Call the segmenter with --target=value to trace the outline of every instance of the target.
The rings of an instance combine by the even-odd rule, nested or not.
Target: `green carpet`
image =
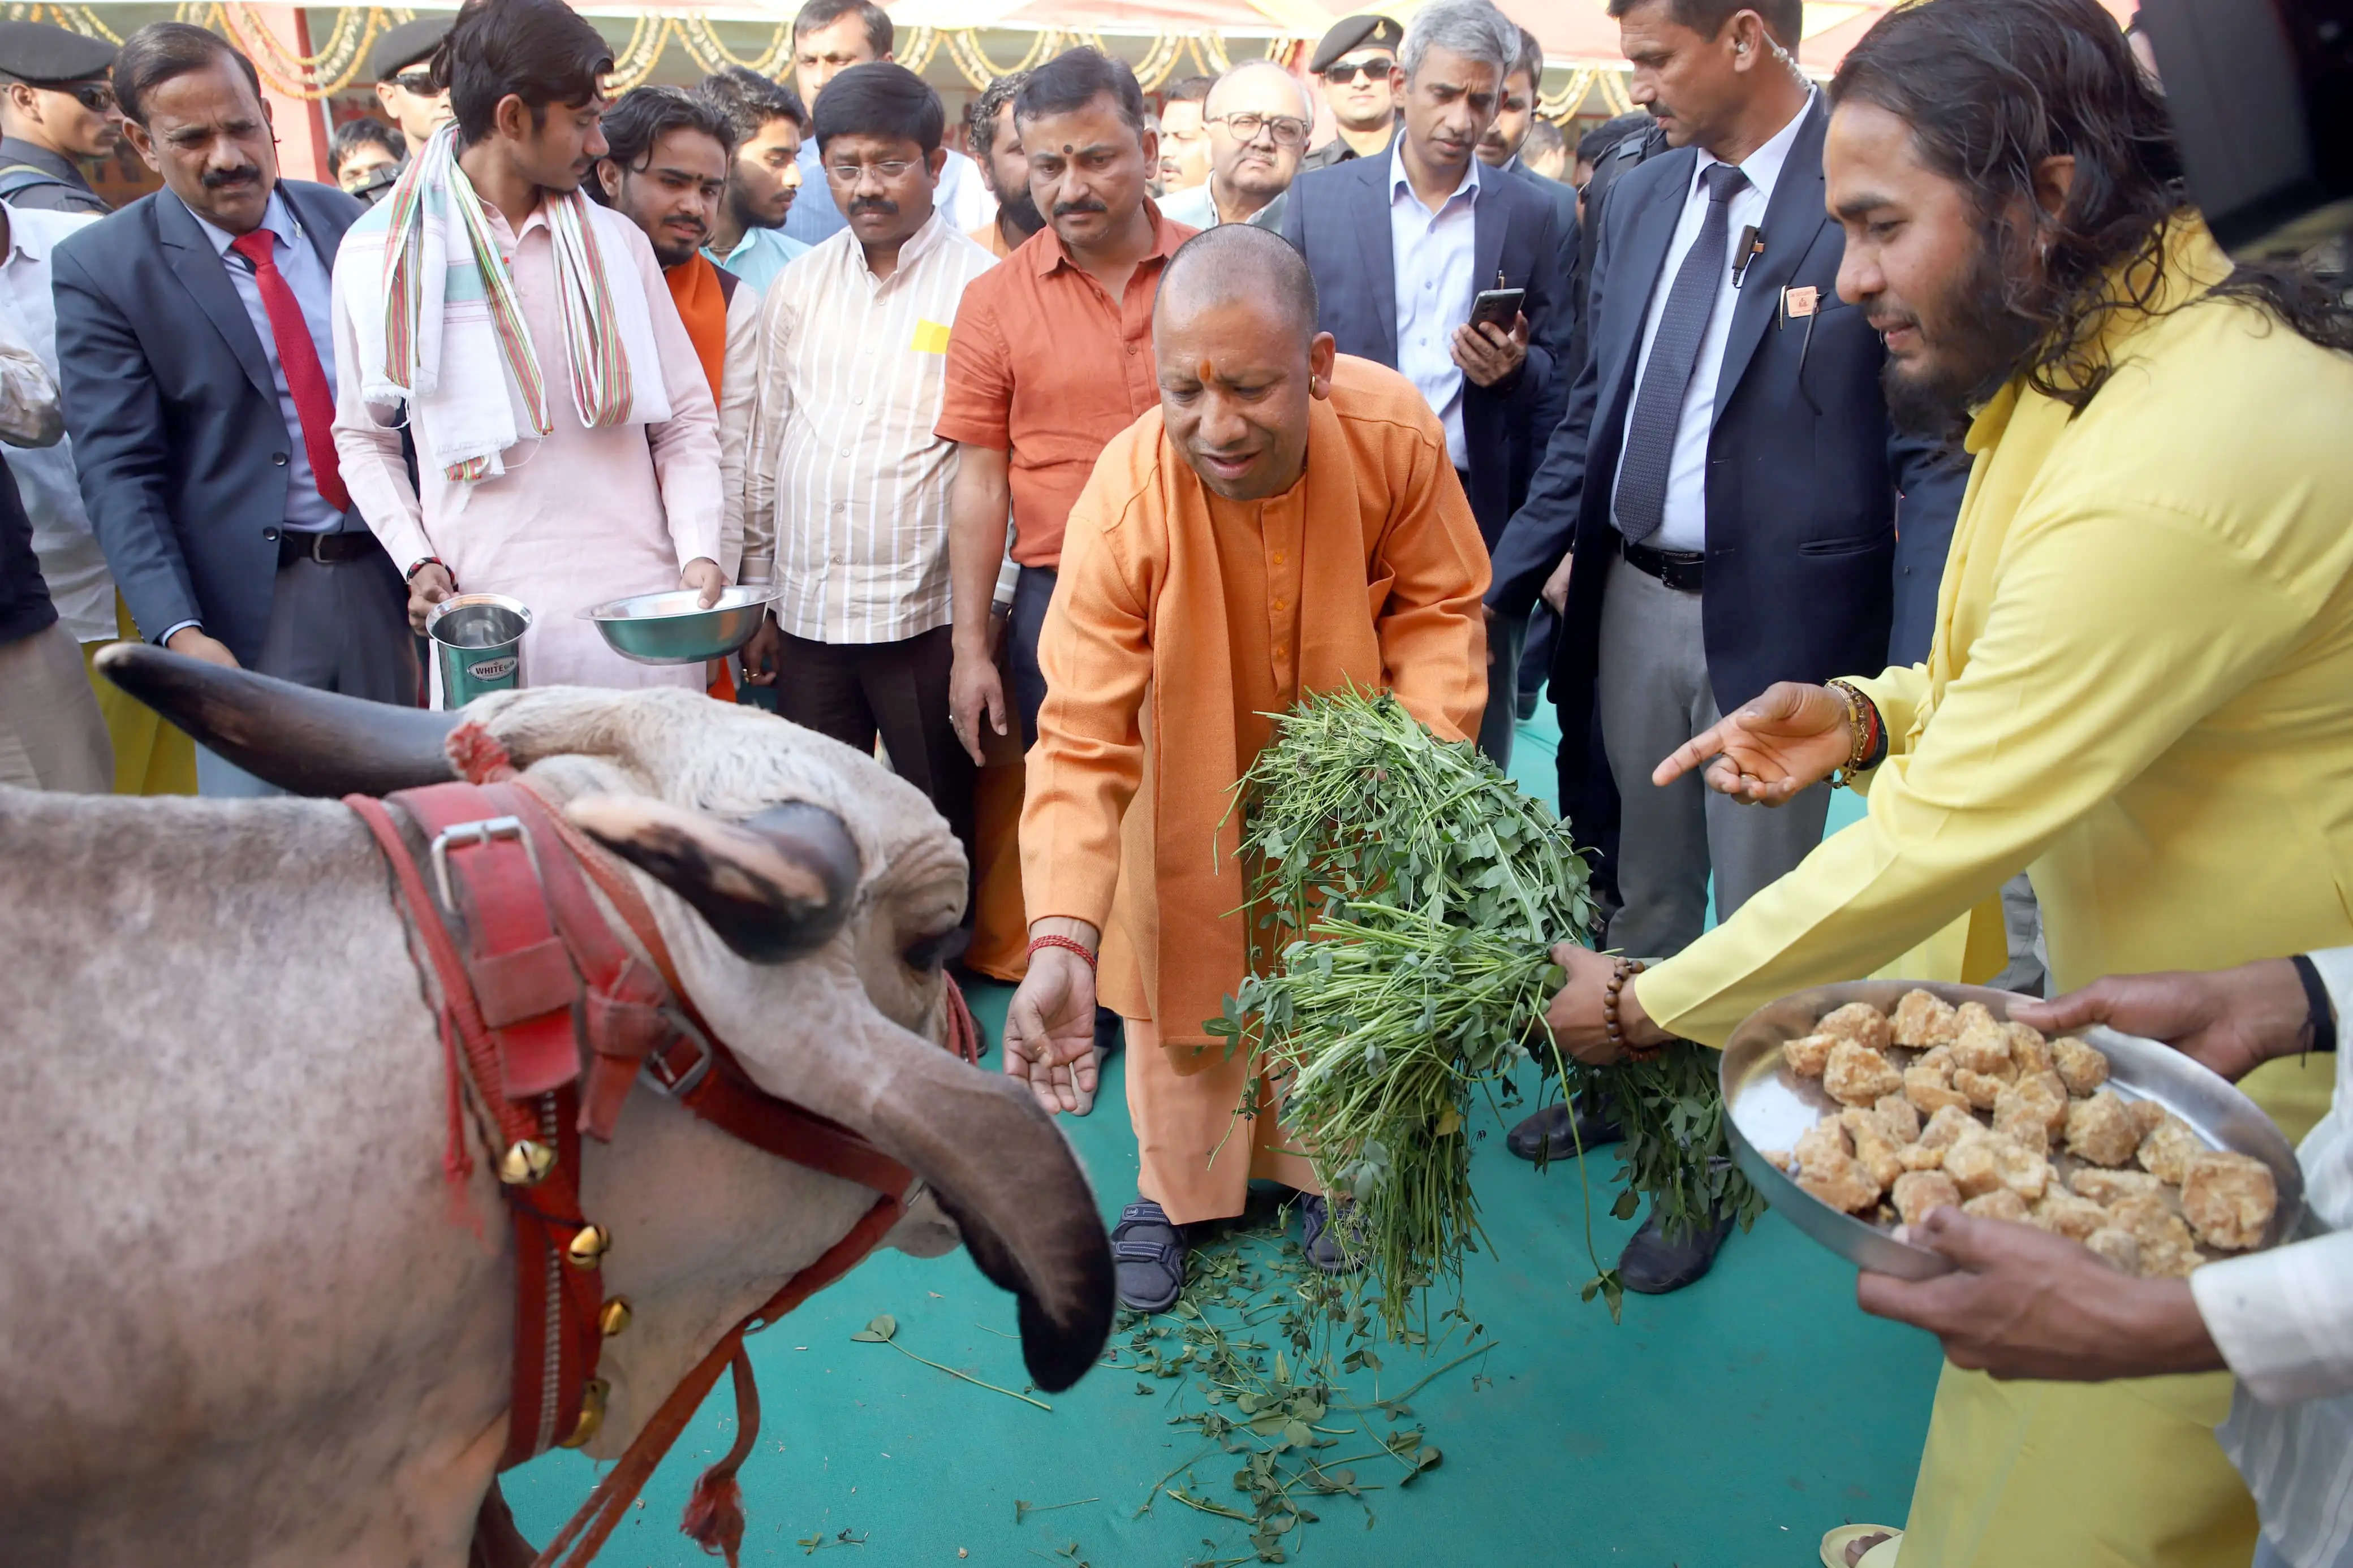
[[[1699,1285],[1668,1298],[1628,1297],[1622,1324],[1577,1293],[1590,1274],[1576,1165],[1537,1173],[1502,1150],[1502,1123],[1482,1110],[1474,1168],[1484,1225],[1500,1255],[1471,1259],[1465,1300],[1496,1348],[1414,1394],[1412,1418],[1445,1459],[1409,1489],[1367,1491],[1370,1512],[1344,1498],[1315,1501],[1324,1521],[1283,1539],[1290,1562],[1380,1568],[1478,1563],[1699,1568],[1809,1568],[1821,1531],[1844,1521],[1903,1522],[1939,1361],[1934,1341],[1857,1312],[1851,1268],[1770,1215],[1728,1243],[1717,1268]],[[1102,1369],[1040,1411],[849,1336],[881,1312],[895,1315],[903,1349],[1008,1389],[1025,1388],[1010,1303],[960,1255],[925,1263],[885,1253],[750,1343],[766,1414],[759,1450],[744,1469],[747,1563],[782,1563],[823,1552],[846,1563],[1175,1567],[1254,1560],[1246,1525],[1160,1498],[1143,1518],[1134,1517],[1159,1477],[1203,1447],[1194,1429],[1168,1425],[1176,1410],[1204,1407],[1185,1383]],[[723,1381],[600,1560],[621,1568],[709,1563],[675,1525],[695,1476],[733,1441],[733,1407]],[[1136,1163],[1115,1060],[1093,1117],[1064,1121],[1109,1219],[1132,1194]],[[559,1453],[507,1476],[505,1490],[526,1533],[543,1542],[587,1490],[596,1468]],[[1429,1355],[1384,1346],[1384,1372],[1348,1380],[1359,1402],[1400,1392],[1461,1351],[1457,1342]],[[1609,1260],[1632,1227],[1607,1217],[1616,1161],[1591,1161],[1594,1247]],[[1532,792],[1552,796],[1550,731],[1527,725],[1513,771]],[[1193,1467],[1197,1497],[1248,1510],[1229,1483],[1236,1460],[1219,1454]],[[1008,992],[993,987],[972,999],[996,1040]],[[1393,1482],[1403,1469],[1384,1460],[1353,1467],[1366,1483]],[[1095,1500],[1017,1520],[1017,1501],[1041,1506]]]

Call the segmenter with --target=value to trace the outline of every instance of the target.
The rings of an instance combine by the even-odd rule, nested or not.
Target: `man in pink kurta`
[[[403,245],[401,193],[374,209],[340,254],[333,282],[339,392],[334,434],[353,500],[410,583],[412,619],[453,592],[499,593],[526,604],[534,618],[522,652],[527,684],[701,688],[702,667],[651,668],[620,659],[577,612],[608,599],[686,586],[717,593],[723,503],[716,410],[706,379],[648,240],[633,223],[580,198],[578,182],[604,150],[597,78],[612,65],[596,32],[557,0],[491,0],[463,11],[451,35],[453,141],[437,164],[432,145],[417,160],[427,185],[413,199],[450,256],[478,258],[493,299],[489,309],[452,286],[445,310],[418,314],[426,331],[441,322],[440,363],[454,394],[497,396],[457,335],[470,329],[500,348],[492,322],[502,287],[527,345],[504,348],[504,384],[516,437],[468,476],[451,445],[474,428],[471,419],[434,421],[418,398],[388,402],[381,376],[408,385],[386,363],[387,258]],[[578,86],[538,104],[481,82],[569,80]],[[608,310],[567,310],[565,293],[583,279],[608,292]],[[421,498],[403,456],[402,426],[413,436]],[[417,269],[425,289],[440,286],[439,266]],[[479,69],[457,68],[455,59],[470,50]],[[582,342],[604,322],[608,341]],[[495,258],[476,256],[470,230]]]

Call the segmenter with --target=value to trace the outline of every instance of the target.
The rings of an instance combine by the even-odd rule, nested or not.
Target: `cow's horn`
[[[284,790],[307,796],[376,795],[450,780],[454,775],[443,745],[459,715],[368,701],[310,689],[254,672],[221,667],[144,644],[121,642],[100,650],[95,664],[107,677],[227,761]]]
[[[860,874],[860,851],[838,814],[809,803],[788,803],[766,809],[739,826],[642,796],[603,795],[577,798],[566,806],[567,815],[584,829],[683,897],[732,950],[752,963],[778,963],[804,953],[829,940],[847,917]]]

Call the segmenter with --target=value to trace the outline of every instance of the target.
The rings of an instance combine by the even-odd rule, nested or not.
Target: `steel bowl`
[[[1729,1142],[1737,1165],[1771,1205],[1808,1237],[1864,1269],[1910,1279],[1930,1279],[1953,1268],[1943,1255],[1899,1240],[1887,1227],[1838,1210],[1807,1193],[1761,1150],[1788,1151],[1825,1113],[1841,1108],[1817,1078],[1799,1077],[1783,1062],[1783,1043],[1812,1033],[1819,1020],[1842,1005],[1861,1001],[1888,1012],[1909,990],[1923,989],[1954,1005],[1975,1000],[2006,1021],[2012,1003],[2033,999],[1984,987],[1946,983],[1874,980],[1828,985],[1803,991],[1758,1009],[1738,1026],[1724,1050],[1719,1068]],[[2297,1235],[2305,1219],[2304,1177],[2288,1141],[2270,1118],[2238,1089],[2194,1060],[2158,1042],[2097,1026],[2075,1031],[2073,1036],[2106,1054],[2112,1069],[2108,1085],[2126,1099],[2152,1099],[2182,1118],[2211,1146],[2250,1154],[2270,1166],[2277,1187],[2277,1208],[2261,1245],[2269,1247]],[[2076,1163],[2063,1154],[2053,1163],[2064,1172]]]
[[[775,592],[770,584],[763,584],[724,588],[712,608],[702,608],[699,591],[689,589],[636,595],[607,602],[580,612],[581,617],[593,621],[608,646],[626,659],[652,666],[688,666],[728,655],[742,647],[756,631]]]

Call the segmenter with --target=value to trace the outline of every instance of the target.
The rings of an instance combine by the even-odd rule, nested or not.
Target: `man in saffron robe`
[[[1172,1305],[1183,1280],[1187,1226],[1240,1215],[1254,1175],[1299,1188],[1310,1258],[1330,1271],[1343,1264],[1309,1161],[1280,1127],[1272,1085],[1259,1088],[1262,1114],[1233,1125],[1253,1068],[1205,1029],[1252,963],[1229,792],[1272,735],[1270,718],[1307,694],[1348,687],[1388,689],[1444,741],[1473,731],[1485,700],[1484,551],[1435,417],[1409,381],[1382,366],[1336,354],[1330,334],[1316,332],[1314,286],[1299,255],[1271,232],[1235,224],[1191,238],[1168,263],[1155,308],[1154,338],[1161,404],[1108,444],[1069,520],[1059,579],[1039,646],[1046,683],[1021,830],[1031,962],[1008,1014],[1007,1064],[1050,1110],[1072,1110],[1093,1090],[1092,1015],[1097,994],[1126,1021],[1128,1102],[1140,1146],[1139,1194],[1113,1232],[1122,1302],[1145,1311]]]

